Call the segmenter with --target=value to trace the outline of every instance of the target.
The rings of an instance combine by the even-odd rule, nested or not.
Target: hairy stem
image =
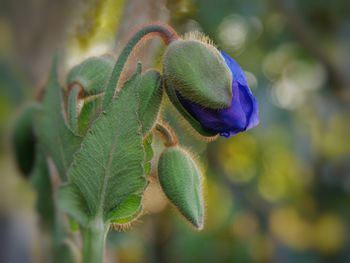
[[[165,146],[168,147],[174,146],[178,144],[178,140],[175,132],[168,124],[162,123],[157,123],[155,127],[155,130],[160,134]]]
[[[115,90],[118,84],[120,77],[128,58],[133,50],[141,40],[143,40],[145,37],[160,36],[166,45],[179,38],[176,32],[170,27],[166,25],[158,24],[150,24],[152,25],[145,26],[137,32],[129,41],[123,50],[118,59],[113,69],[111,77],[108,82],[105,92],[103,104],[104,110],[111,101],[115,93]]]
[[[107,234],[109,229],[109,225],[104,223],[102,220],[95,220],[90,224],[86,227],[82,228],[81,232],[83,240],[83,263],[102,263],[104,256],[104,250]]]

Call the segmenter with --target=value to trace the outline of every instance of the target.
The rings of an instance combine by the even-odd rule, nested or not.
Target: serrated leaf
[[[84,201],[85,207],[81,210],[86,212],[87,216],[91,221],[95,218],[101,218],[106,222],[111,220],[116,210],[129,196],[142,193],[146,185],[146,180],[143,169],[144,157],[144,151],[142,143],[141,124],[138,114],[139,106],[138,90],[141,76],[140,75],[141,69],[139,65],[136,73],[125,84],[117,98],[113,99],[105,111],[96,120],[93,125],[89,130],[83,141],[80,149],[74,157],[74,160],[68,172],[68,176],[70,184],[81,197]]]
[[[204,204],[201,181],[201,174],[195,162],[189,154],[177,146],[165,148],[160,157],[158,165],[158,178],[163,191],[167,197],[175,206],[184,217],[198,229],[203,229],[204,213]]]
[[[67,127],[64,115],[63,98],[62,89],[58,81],[57,64],[57,58],[55,58],[52,67],[48,82],[46,88],[41,110],[37,115],[35,121],[35,129],[38,140],[42,144],[47,155],[49,155],[53,160],[57,168],[59,175],[64,181],[66,177],[66,172],[73,159],[73,155],[80,146],[82,138],[76,135]]]

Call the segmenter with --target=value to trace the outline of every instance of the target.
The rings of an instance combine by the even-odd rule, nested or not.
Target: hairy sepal
[[[204,107],[215,109],[227,108],[231,105],[232,97],[232,75],[224,60],[217,49],[213,46],[196,40],[178,40],[171,43],[167,48],[163,58],[163,65],[164,77],[166,84],[169,88],[177,90],[183,97]]]

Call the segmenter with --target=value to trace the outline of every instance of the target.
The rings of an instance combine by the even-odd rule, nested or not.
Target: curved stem
[[[116,88],[122,72],[126,63],[128,58],[133,50],[141,40],[143,40],[146,36],[150,37],[155,36],[160,36],[166,45],[167,45],[173,41],[179,39],[179,37],[175,31],[170,27],[166,25],[158,24],[153,24],[142,27],[143,28],[134,34],[125,47],[119,57],[113,69],[111,77],[108,82],[105,91],[103,106],[104,110],[111,101],[115,93]]]
[[[162,123],[157,123],[155,127],[155,130],[160,134],[165,146],[168,147],[174,146],[178,144],[178,140],[175,132],[168,124]]]

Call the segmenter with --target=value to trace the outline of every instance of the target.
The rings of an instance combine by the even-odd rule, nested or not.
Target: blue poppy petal
[[[212,109],[206,108],[196,103],[190,102],[177,93],[177,97],[182,105],[208,132],[217,133],[230,133],[230,137],[231,136],[237,133],[245,130],[248,124],[247,115],[240,101],[240,97],[238,85],[236,82],[233,89],[232,88],[233,94],[232,102],[230,107],[225,109]]]
[[[238,82],[243,86],[248,86],[248,83],[245,75],[243,71],[237,62],[228,55],[222,51],[220,51],[222,56],[223,57],[233,76],[233,81],[237,81]]]
[[[258,109],[258,105],[256,100],[254,96],[252,94],[249,88],[250,87],[239,85],[240,93],[240,101],[242,108],[243,108],[247,118],[247,124],[246,129],[250,129],[258,125],[259,121]]]

